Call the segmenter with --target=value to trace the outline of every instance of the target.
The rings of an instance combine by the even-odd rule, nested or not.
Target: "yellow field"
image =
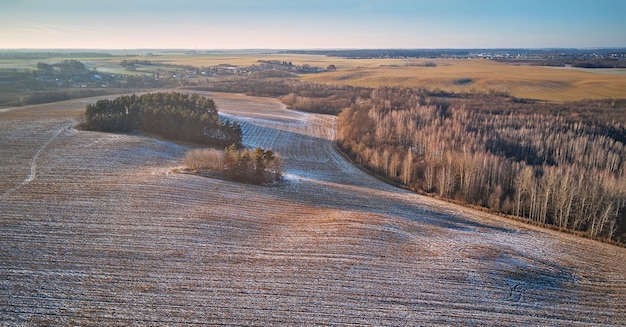
[[[161,63],[183,65],[189,65],[199,67],[208,67],[223,64],[238,66],[248,66],[259,63],[259,60],[267,60],[290,61],[295,65],[302,65],[307,64],[324,68],[333,63],[339,70],[345,70],[365,67],[370,68],[380,67],[382,65],[396,65],[403,64],[407,61],[395,59],[353,59],[329,57],[322,55],[277,54],[250,53],[236,54],[230,54],[190,55],[172,55],[135,57],[132,59],[147,60],[157,63]],[[123,59],[116,58],[113,60],[119,62]]]
[[[394,86],[411,87],[422,87],[433,90],[437,89],[458,92],[487,92],[491,91],[506,92],[520,98],[562,102],[580,100],[588,98],[626,98],[626,70],[593,70],[530,66],[521,66],[486,60],[421,59],[352,59],[315,55],[269,54],[250,53],[238,55],[230,54],[222,54],[198,56],[170,56],[146,57],[145,59],[163,63],[184,64],[196,66],[212,66],[222,64],[241,66],[256,64],[260,60],[271,60],[290,61],[297,65],[307,64],[325,68],[332,63],[337,67],[337,71],[319,74],[301,76],[302,80],[321,83],[328,83],[370,87]],[[472,82],[460,85],[454,81],[471,78]],[[423,67],[426,62],[436,63],[437,67]]]
[[[483,92],[494,91],[511,93],[515,97],[558,102],[580,100],[588,98],[626,98],[626,76],[618,74],[601,74],[586,70],[531,66],[519,66],[486,60],[432,60],[438,65],[434,67],[406,66],[411,63],[415,64],[426,60],[398,60],[398,66],[394,67],[385,66],[356,68],[314,75],[303,76],[302,79],[313,82],[344,84],[357,86],[376,87],[387,86],[420,87],[458,92]],[[462,79],[472,79],[471,83],[460,85],[454,82]]]
[[[626,98],[626,69],[572,69],[532,66],[520,66],[487,60],[419,59],[353,59],[315,55],[246,53],[237,54],[233,53],[200,55],[189,55],[181,53],[153,56],[133,57],[132,59],[149,60],[155,63],[186,65],[205,67],[220,65],[248,66],[258,64],[259,60],[269,60],[290,61],[296,65],[310,65],[324,68],[333,63],[338,71],[318,74],[299,76],[303,81],[371,87],[393,86],[410,87],[422,87],[432,90],[441,90],[457,92],[507,92],[515,97],[558,102],[579,100],[589,98]],[[141,74],[142,71],[130,72],[118,65],[125,58],[95,59],[91,64],[105,72],[123,74]],[[22,68],[25,64],[34,67],[35,61],[25,62],[4,61],[0,61],[0,68]],[[435,63],[437,67],[425,67],[424,63]],[[467,83],[457,83],[463,79]]]

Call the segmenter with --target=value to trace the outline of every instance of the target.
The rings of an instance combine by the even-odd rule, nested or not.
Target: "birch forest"
[[[626,238],[626,130],[624,122],[625,101],[611,100],[593,101],[565,104],[534,104],[499,96],[468,96],[463,99],[430,97],[419,89],[374,89],[369,98],[359,98],[338,116],[337,130],[338,146],[356,163],[391,181],[416,191],[487,208],[496,212],[525,218],[537,223],[581,232],[590,237],[623,242]]]

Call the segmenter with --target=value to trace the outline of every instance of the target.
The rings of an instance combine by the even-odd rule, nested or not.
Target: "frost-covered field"
[[[242,121],[246,145],[277,149],[285,160],[286,181],[278,187],[258,187],[175,173],[188,146],[137,135],[120,135],[78,131],[71,127],[89,99],[0,111],[0,325],[278,325],[519,325],[526,326],[549,325],[626,325],[626,249],[530,227],[393,188],[353,167],[332,149],[334,117],[287,111],[275,100],[211,93],[221,112]]]

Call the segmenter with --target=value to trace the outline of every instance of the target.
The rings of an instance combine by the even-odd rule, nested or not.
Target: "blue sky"
[[[260,49],[343,48],[506,48],[525,47],[534,48],[557,47],[626,47],[626,0],[436,0],[387,1],[379,0],[172,0],[119,0],[97,1],[69,0],[0,0],[0,48],[87,48],[120,49],[159,48],[211,49]]]

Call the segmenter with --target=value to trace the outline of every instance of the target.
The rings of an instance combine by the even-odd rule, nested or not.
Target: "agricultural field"
[[[266,61],[286,61],[291,62],[295,65],[302,65],[307,64],[324,68],[333,63],[339,69],[374,68],[386,65],[391,65],[404,64],[407,60],[393,59],[353,59],[338,57],[331,57],[323,55],[301,54],[293,54],[271,53],[255,52],[238,54],[232,53],[220,53],[205,55],[186,54],[150,56],[141,56],[137,58],[140,60],[148,60],[159,63],[179,65],[189,65],[199,67],[206,67],[222,65],[245,66],[250,66],[259,63],[259,60]]]
[[[599,71],[592,69],[579,69],[516,65],[481,59],[469,60],[436,59],[434,60],[408,60],[391,65],[375,67],[364,67],[312,75],[303,76],[302,79],[313,82],[343,84],[370,87],[396,86],[405,87],[421,87],[433,90],[437,89],[456,93],[477,92],[489,93],[491,91],[510,94],[516,97],[535,100],[561,102],[605,98],[626,98],[626,78],[623,69],[607,69]]]
[[[355,59],[306,54],[254,53],[247,54],[177,55],[167,55],[152,57],[137,57],[141,60],[149,60],[156,63],[207,67],[221,65],[246,66],[257,64],[259,60],[274,60],[291,62],[295,65],[307,65],[324,68],[332,64],[336,66],[337,71],[302,75],[299,79],[317,83],[341,84],[368,87],[421,87],[433,90],[442,90],[452,92],[494,92],[507,93],[519,98],[554,102],[575,101],[585,99],[626,98],[626,69],[599,69],[561,68],[510,64],[484,59],[397,59],[391,58],[369,59]]]
[[[283,157],[285,179],[279,186],[252,186],[174,172],[192,145],[170,142],[140,134],[114,134],[80,131],[74,128],[86,105],[98,99],[92,98],[0,110],[0,321],[7,325],[80,325],[84,326],[149,325],[378,325],[401,326],[426,325],[483,325],[621,326],[626,324],[626,249],[516,222],[394,188],[358,170],[334,150],[336,117],[287,110],[277,100],[232,94],[203,93],[215,100],[221,113],[242,123],[245,146],[273,149]],[[417,71],[450,67],[440,64],[436,67],[411,67]]]
[[[164,75],[186,78],[180,67],[189,66],[200,68],[227,66],[245,68],[254,65],[259,65],[261,61],[290,62],[298,66],[307,65],[324,69],[331,65],[335,66],[337,70],[311,74],[301,74],[298,78],[304,81],[327,84],[337,84],[368,87],[415,87],[461,93],[487,93],[492,92],[505,93],[519,98],[555,102],[576,101],[586,99],[626,98],[626,68],[605,69],[563,68],[535,66],[499,62],[485,59],[444,59],[388,58],[356,59],[310,54],[293,54],[270,52],[265,53],[259,50],[254,52],[220,52],[203,54],[166,52],[148,55],[144,53],[135,55],[127,53],[112,57],[74,58],[83,62],[88,70],[103,74],[122,75],[129,77]],[[55,64],[69,58],[54,58],[49,60],[25,59],[0,59],[0,72],[21,71],[36,71],[38,62]],[[146,61],[152,65],[134,65],[131,70],[123,66],[121,62],[131,60]],[[3,93],[0,97],[3,103],[19,103],[19,99],[3,99],[13,95]],[[187,82],[203,84],[201,76],[195,76]]]

